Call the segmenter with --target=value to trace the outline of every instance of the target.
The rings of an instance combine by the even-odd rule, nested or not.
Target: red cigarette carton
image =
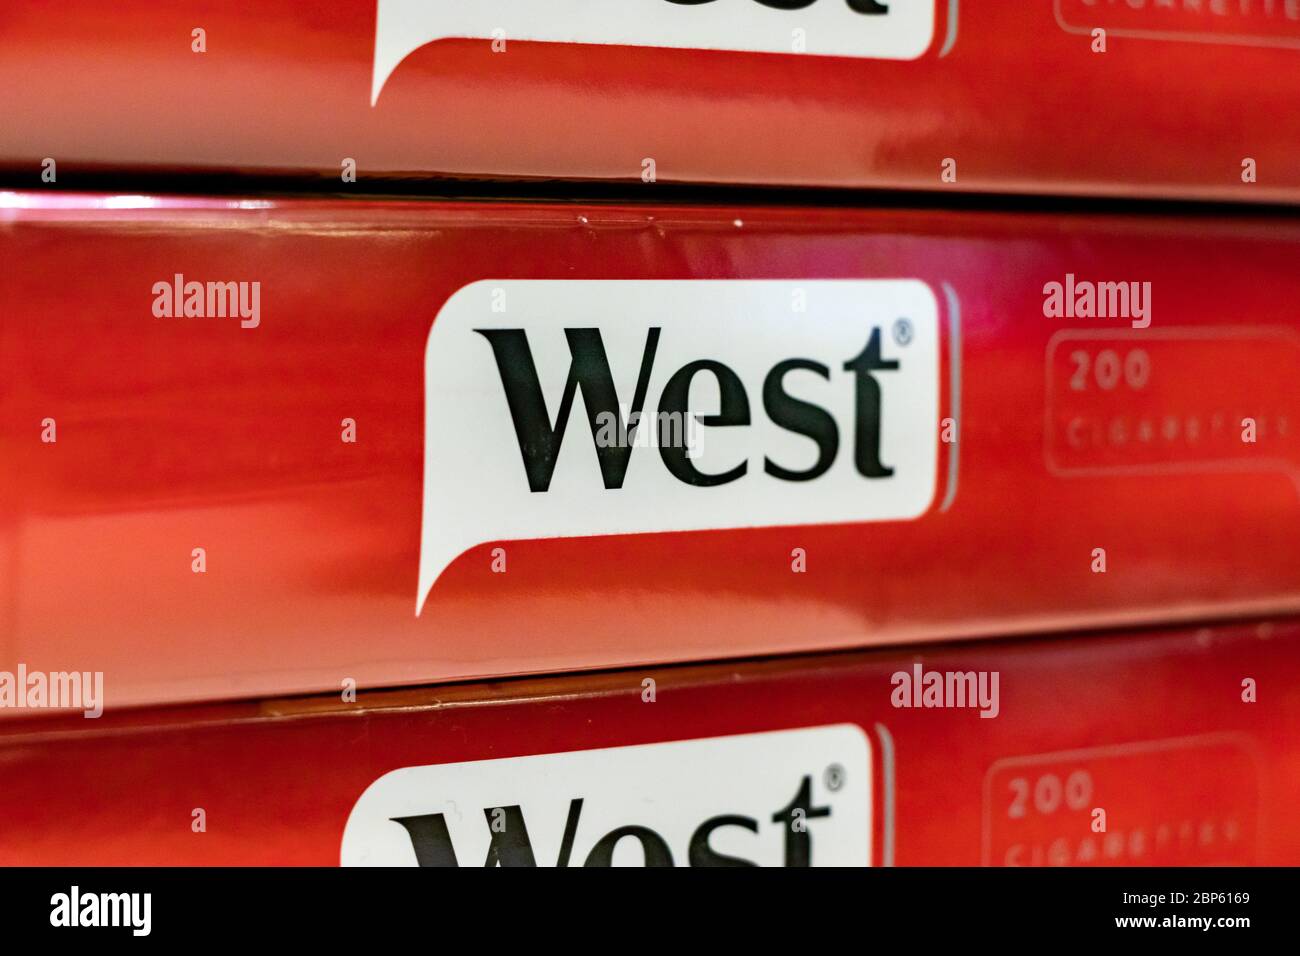
[[[350,681],[363,688],[1295,611],[1300,601],[1300,509],[1296,478],[1300,228],[1280,216],[1216,219],[737,207],[200,199],[5,193],[0,298],[0,455],[0,672],[102,674],[107,707],[335,691]],[[24,690],[0,715],[58,703]]]
[[[8,772],[0,806],[7,828],[0,863],[54,865],[750,865],[1296,865],[1300,852],[1293,797],[1299,782],[1296,624],[1266,621],[1209,628],[934,646],[372,693],[106,714],[94,723],[78,717],[7,722],[0,732],[0,756]]]
[[[0,84],[8,98],[0,157],[9,179],[39,188],[87,182],[87,173],[232,171],[334,181],[342,191],[376,180],[441,178],[606,180],[644,185],[650,202],[657,182],[1162,197],[1294,202],[1300,195],[1300,70],[1300,13],[1292,2],[1131,3],[1058,0],[989,4],[939,0],[712,0],[687,4],[673,0],[477,0],[473,4],[399,0],[342,0],[325,6],[270,0],[250,6],[203,0],[103,3],[67,0],[55,16],[39,5],[9,5],[0,15]]]

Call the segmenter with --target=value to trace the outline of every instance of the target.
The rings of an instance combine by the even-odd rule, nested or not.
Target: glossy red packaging
[[[0,734],[0,753],[9,781],[0,793],[1,863],[52,865],[332,865],[342,862],[415,864],[417,857],[403,828],[420,816],[445,822],[458,864],[554,865],[565,811],[573,821],[570,865],[604,865],[587,852],[606,829],[629,842],[616,862],[640,864],[639,838],[686,864],[685,836],[711,815],[710,842],[750,861],[782,862],[785,799],[804,797],[800,865],[845,862],[839,836],[851,832],[862,856],[848,862],[887,865],[1297,865],[1300,853],[1293,797],[1300,785],[1297,628],[1293,622],[1255,622],[1220,627],[899,649],[374,693],[347,703],[335,697],[104,714],[98,721],[69,718],[9,722]],[[916,672],[998,676],[995,706],[898,706],[901,683]],[[822,765],[820,754],[779,749],[790,734],[814,751],[830,735],[837,761]],[[703,744],[720,756],[703,765],[678,757]],[[496,820],[502,857],[479,856]],[[374,812],[385,787],[406,811]],[[637,754],[629,774],[608,772],[624,752]],[[537,758],[562,771],[538,777],[529,769]],[[600,772],[583,772],[589,757]]]
[[[1008,3],[728,0],[698,3],[634,0],[616,6],[567,0],[480,0],[473,4],[421,3],[417,0],[339,0],[325,5],[273,0],[250,5],[214,0],[136,0],[112,4],[67,0],[54,16],[41,4],[7,4],[0,14],[0,87],[7,91],[0,160],[12,183],[84,185],[87,173],[184,170],[306,176],[339,184],[389,178],[572,179],[644,183],[651,202],[655,183],[716,183],[1293,201],[1300,197],[1300,70],[1300,12],[1290,0],[1177,3],[1048,0]]]
[[[1295,479],[1300,228],[1283,217],[1192,218],[731,207],[168,199],[7,193],[0,229],[0,372],[0,672],[103,672],[107,707],[365,688],[1294,611],[1300,604],[1300,507]],[[751,426],[705,431],[750,473],[718,488],[694,488],[671,477],[652,449],[632,449],[627,488],[603,487],[579,392],[551,489],[530,493],[488,338],[452,321],[527,325],[551,423],[565,382],[563,340],[537,323],[570,323],[564,305],[514,318],[552,289],[597,312],[624,403],[650,329],[664,328],[654,376],[665,376],[685,358],[741,368]],[[891,477],[862,478],[862,418],[836,412],[842,445],[831,472],[813,482],[774,479],[763,459],[793,468],[765,409],[767,358],[753,376],[738,364],[750,352],[825,365],[797,388],[853,396],[847,360],[878,334],[877,370],[859,379],[859,402],[875,386]],[[258,318],[162,316],[176,278],[260,283]],[[1142,318],[1060,316],[1055,291],[1115,280],[1143,292]],[[614,528],[589,526],[616,499],[633,515]],[[887,485],[909,500],[891,512],[868,512]],[[525,534],[506,530],[549,509],[555,523]],[[513,312],[495,315],[496,290],[509,288]],[[724,442],[755,440],[745,460]],[[905,295],[916,312],[887,311]]]

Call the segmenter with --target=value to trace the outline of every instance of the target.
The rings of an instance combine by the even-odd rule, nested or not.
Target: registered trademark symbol
[[[840,790],[844,784],[845,780],[845,770],[840,764],[831,764],[826,769],[824,773],[824,782],[827,789],[833,792]]]
[[[901,346],[905,346],[910,343],[913,337],[913,328],[911,322],[906,318],[900,318],[895,321],[892,330],[892,334],[896,343]]]

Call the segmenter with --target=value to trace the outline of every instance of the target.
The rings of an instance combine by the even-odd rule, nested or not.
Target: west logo
[[[359,799],[345,827],[340,859],[344,865],[493,866],[760,866],[869,865],[871,824],[871,759],[867,737],[855,724],[405,769],[381,776]]]
[[[436,318],[426,348],[425,494],[418,611],[440,573],[464,550],[498,540],[909,519],[925,513],[935,493],[939,430],[937,303],[928,286],[916,280],[720,281],[601,281],[479,281],[455,293]],[[636,440],[647,429],[656,432],[652,443]]]
[[[770,822],[784,833],[784,867],[810,867],[813,842],[809,824],[815,819],[831,816],[830,806],[812,806],[812,778],[804,776],[796,794],[786,806],[773,812]],[[521,805],[482,809],[490,841],[484,866],[538,866]],[[599,838],[586,857],[584,867],[611,867],[621,844],[637,845],[640,860],[646,866],[660,867],[675,866],[674,852],[663,835],[651,827],[635,824],[618,826]],[[710,842],[715,830],[732,827],[757,834],[767,821],[737,813],[714,815],[694,828],[684,853],[691,867],[725,867],[758,866],[752,860],[719,852]],[[419,867],[459,867],[444,813],[392,818],[408,832]],[[569,867],[581,820],[584,797],[571,800],[556,866]]]
[[[903,3],[880,0],[624,0],[596,3],[585,0],[477,0],[473,3],[457,3],[450,0],[379,0],[372,91],[372,106],[395,67],[414,50],[442,38],[478,38],[508,43],[515,40],[765,52],[906,60],[921,56],[930,45],[935,23],[935,0]]]
[[[552,426],[525,329],[475,329],[491,343],[509,406],[530,489],[538,493],[548,491],[577,390],[581,389],[605,489],[621,489],[634,444],[602,440],[602,432],[616,426],[620,437],[640,427],[646,394],[662,329],[655,326],[648,331],[630,414],[624,419],[599,328],[564,329],[572,358],[558,413]],[[698,421],[705,426],[738,427],[751,425],[750,398],[740,377],[728,365],[713,359],[699,359],[682,366],[668,378],[659,400],[659,413],[650,424],[659,430],[657,444],[664,465],[671,475],[687,485],[712,486],[733,482],[748,473],[748,460],[720,472],[702,472],[690,458],[690,449],[671,433],[684,434],[683,420]],[[815,463],[803,469],[791,469],[765,457],[764,472],[784,481],[809,481],[822,475],[833,465],[841,442],[835,418],[822,406],[791,396],[784,381],[790,372],[806,371],[828,380],[832,373],[826,365],[803,357],[778,361],[762,380],[762,404],[772,423],[813,440],[818,448]],[[873,373],[899,369],[899,361],[882,359],[880,329],[875,327],[861,353],[843,363],[843,370],[852,374],[855,399],[855,467],[866,478],[882,478],[894,474],[880,459],[881,388]],[[697,376],[709,376],[720,397],[718,412],[696,416],[687,406]],[[746,346],[742,335],[737,347]]]

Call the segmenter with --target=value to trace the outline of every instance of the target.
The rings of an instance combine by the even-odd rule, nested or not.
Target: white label
[[[494,541],[654,532],[914,519],[928,510],[935,492],[938,448],[938,305],[928,285],[915,280],[732,281],[732,280],[479,281],[457,291],[440,310],[427,341],[423,524],[417,615],[442,571],[469,547]],[[633,411],[643,416],[632,430]]]
[[[341,862],[344,866],[615,865],[680,865],[867,866],[871,857],[871,765],[869,740],[857,725],[843,725],[554,754],[405,768],[386,773],[367,788],[351,811],[342,839]]]
[[[724,50],[905,60],[919,58],[931,44],[935,23],[934,0],[804,0],[802,9],[779,9],[773,0],[594,0],[379,0],[371,102],[373,106],[390,74],[405,57],[423,45],[444,38],[470,38],[556,42]],[[782,0],[787,7],[798,0]]]

